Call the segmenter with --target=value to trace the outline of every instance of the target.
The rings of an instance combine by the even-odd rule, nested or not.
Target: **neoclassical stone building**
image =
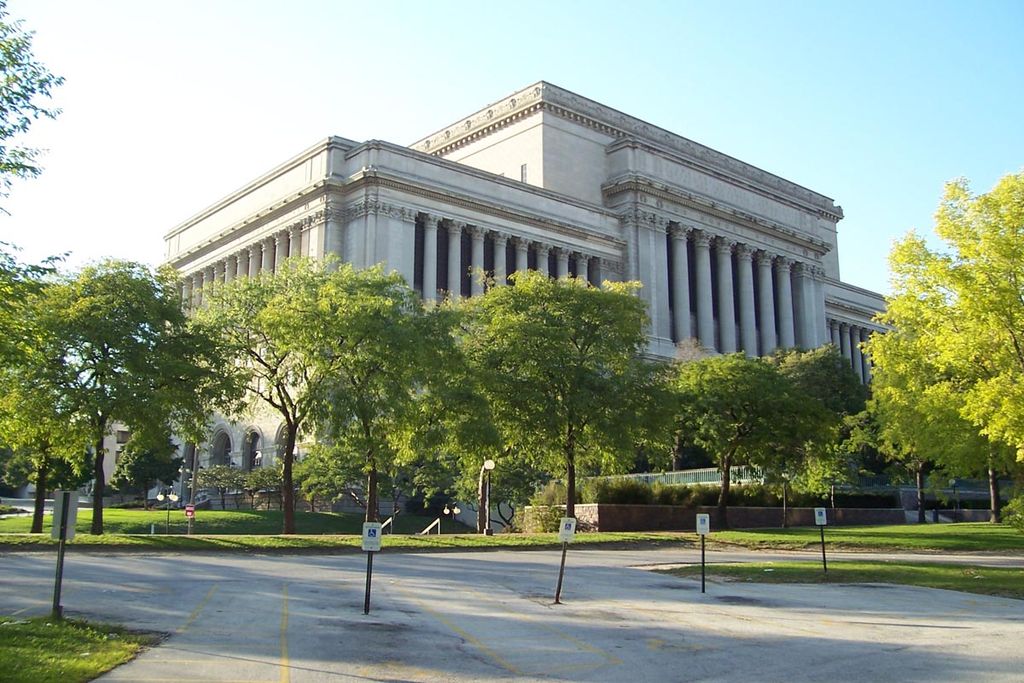
[[[866,383],[871,369],[859,346],[877,326],[871,319],[884,306],[882,296],[840,281],[836,227],[843,210],[827,197],[690,140],[550,84],[540,81],[407,146],[374,140],[361,143],[338,137],[328,137],[173,229],[166,236],[167,262],[183,273],[182,297],[200,306],[205,286],[259,273],[296,254],[318,258],[332,253],[360,268],[380,263],[401,274],[428,301],[455,293],[469,297],[482,291],[481,270],[501,286],[516,270],[539,269],[555,277],[576,276],[596,285],[605,280],[639,280],[650,317],[649,354],[672,358],[681,343],[723,353],[767,354],[778,347],[836,345]],[[231,425],[224,423],[206,449],[242,464],[251,451],[273,452],[276,424]]]

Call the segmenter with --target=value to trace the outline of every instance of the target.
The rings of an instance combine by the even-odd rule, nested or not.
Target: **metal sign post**
[[[710,519],[709,514],[696,514],[696,524],[697,532],[700,537],[701,543],[701,592],[705,593],[706,572],[705,569],[705,537],[710,533]]]
[[[825,544],[824,529],[827,524],[827,519],[826,508],[820,507],[815,508],[815,524],[819,527],[821,536],[821,545],[823,569],[827,575],[827,564]]]
[[[563,581],[565,563],[568,544],[574,541],[576,522],[574,518],[565,517],[560,519],[559,528],[559,539],[562,543],[562,552],[559,572],[554,600],[555,604],[560,604],[560,598]]]
[[[66,541],[74,539],[78,498],[70,491],[56,491],[54,499],[53,524],[51,537],[58,540],[58,552],[53,601],[51,616],[56,620],[62,619],[63,609],[61,605],[61,596],[65,547]]]
[[[369,615],[372,574],[373,553],[381,551],[382,524],[378,522],[367,522],[363,524],[362,539],[362,550],[367,553],[367,565],[364,604],[364,615]]]

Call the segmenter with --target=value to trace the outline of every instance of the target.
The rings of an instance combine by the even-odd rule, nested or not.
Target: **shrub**
[[[544,487],[534,494],[530,501],[530,505],[537,506],[567,505],[567,491],[565,485],[558,481],[549,481]],[[576,495],[579,497],[579,490]]]
[[[623,478],[591,480],[584,485],[584,499],[591,503],[610,504],[627,504],[648,505],[653,503],[653,496],[651,487],[645,483],[633,479]]]
[[[652,487],[652,496],[654,504],[690,507],[693,505],[693,496],[694,488],[682,485],[667,485],[657,481]]]
[[[1003,509],[1004,517],[1005,521],[1024,533],[1024,493],[1011,500]]]

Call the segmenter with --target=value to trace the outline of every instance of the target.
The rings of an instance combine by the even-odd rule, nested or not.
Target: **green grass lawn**
[[[74,620],[53,621],[44,618],[22,619],[0,616],[0,678],[7,683],[71,683],[91,680],[111,669],[130,660],[145,646],[156,642],[155,636],[129,632],[119,628]]]
[[[283,527],[283,512],[276,510],[197,510],[194,530],[196,534],[239,535],[280,534]],[[166,510],[152,510],[108,508],[104,510],[104,532],[110,534],[149,534],[153,524],[156,534],[164,534],[168,516]],[[313,513],[296,511],[296,531],[300,534],[361,534],[363,519],[361,515],[341,513]],[[401,513],[394,522],[395,533],[404,534],[418,533],[430,524],[435,518]],[[0,519],[0,534],[27,533],[31,526],[31,515],[14,518]],[[169,534],[186,534],[187,523],[183,510],[170,510]],[[89,534],[93,511],[84,505],[79,508],[76,527],[76,534]],[[469,532],[468,527],[445,518],[442,522],[442,531],[446,533]],[[44,527],[48,534],[52,522],[49,514],[44,519]]]
[[[974,523],[953,524],[922,524],[850,527],[827,527],[825,533],[827,546],[838,549],[865,550],[873,549],[884,550],[968,552],[986,551],[1007,552],[1024,552],[1024,534],[1006,524]],[[818,527],[801,528],[714,532],[707,538],[715,543],[732,544],[750,548],[779,549],[801,549],[821,545]]]
[[[827,574],[819,562],[801,562],[713,564],[707,566],[707,578],[764,583],[795,583],[808,584],[821,583],[842,584],[885,583],[943,589],[1013,598],[1024,599],[1024,569],[983,567],[945,564],[860,561],[829,561]],[[700,577],[700,565],[689,566],[657,571],[683,577]]]

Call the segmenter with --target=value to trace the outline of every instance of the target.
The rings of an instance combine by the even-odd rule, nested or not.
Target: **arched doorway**
[[[230,465],[231,461],[231,454],[232,446],[230,436],[225,432],[221,431],[215,436],[211,450],[209,463],[211,466],[218,465]]]
[[[243,461],[242,465],[244,470],[248,471],[261,466],[261,455],[259,448],[260,436],[256,431],[251,431],[246,434],[243,444]]]

